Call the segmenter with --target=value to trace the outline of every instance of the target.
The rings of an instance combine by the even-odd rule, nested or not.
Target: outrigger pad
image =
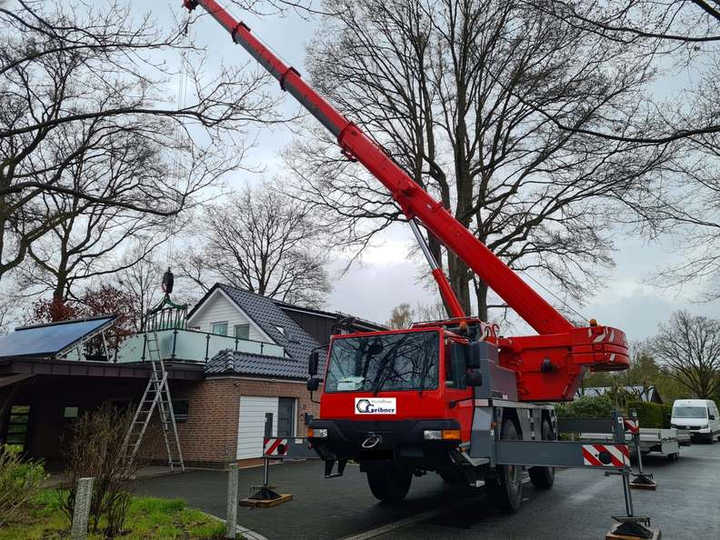
[[[657,529],[653,529],[649,528],[651,520],[647,517],[635,516],[622,516],[618,517],[614,516],[612,518],[619,522],[606,534],[606,540],[636,540],[640,539],[657,540],[661,539],[661,532]]]
[[[272,486],[264,486],[253,486],[253,489],[256,489],[254,493],[248,497],[248,499],[255,500],[273,500],[277,499],[282,496],[274,490]]]
[[[629,482],[629,487],[633,489],[656,490],[658,484],[652,479],[652,475],[640,474],[634,474],[634,479]]]
[[[276,506],[284,503],[289,501],[293,499],[293,494],[278,494],[277,493],[278,497],[274,499],[257,499],[249,498],[241,499],[238,504],[241,506],[246,506],[258,508],[267,508]]]

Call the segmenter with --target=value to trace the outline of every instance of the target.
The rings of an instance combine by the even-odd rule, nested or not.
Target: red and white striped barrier
[[[630,465],[630,460],[629,449],[627,445],[619,444],[612,445],[606,444],[588,444],[582,446],[584,465],[595,467],[622,467]]]
[[[288,445],[288,438],[264,438],[264,443],[263,456],[283,456],[287,454],[289,446]]]
[[[629,419],[625,418],[627,419],[624,419],[624,426],[625,430],[630,432],[634,434],[639,432],[639,423],[637,420]]]

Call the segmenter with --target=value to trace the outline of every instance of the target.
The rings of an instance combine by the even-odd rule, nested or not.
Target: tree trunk
[[[486,283],[476,276],[474,280],[474,286],[476,297],[478,309],[478,317],[484,321],[488,321],[488,314],[487,301],[488,287]]]
[[[468,280],[469,272],[468,266],[452,252],[448,252],[448,259],[449,281],[466,315],[470,315],[471,311],[469,282]]]

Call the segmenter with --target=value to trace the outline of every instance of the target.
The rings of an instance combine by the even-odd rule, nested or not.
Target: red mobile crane
[[[414,181],[374,142],[316,92],[298,74],[252,34],[248,26],[233,17],[214,0],[182,0],[189,11],[200,5],[241,45],[315,117],[335,136],[345,157],[363,164],[390,192],[407,217],[431,265],[453,319],[419,324],[408,330],[333,335],[328,351],[319,418],[312,421],[309,436],[315,450],[325,462],[326,477],[340,476],[348,459],[356,459],[366,473],[372,493],[381,500],[399,500],[407,493],[412,475],[435,471],[449,481],[487,484],[493,499],[506,510],[516,510],[520,502],[520,466],[529,466],[530,478],[536,486],[548,488],[553,484],[553,466],[584,466],[589,459],[576,443],[537,443],[557,439],[553,408],[540,402],[572,400],[586,370],[605,371],[627,369],[629,362],[626,336],[621,330],[597,324],[593,319],[585,327],[576,327],[539,295]],[[500,337],[485,322],[465,316],[444,275],[432,259],[417,228],[416,219],[466,263],[491,288],[539,333],[533,336]],[[605,466],[625,467],[626,446],[598,455]],[[308,389],[318,389],[321,380],[316,378],[319,359],[316,352],[310,359]]]

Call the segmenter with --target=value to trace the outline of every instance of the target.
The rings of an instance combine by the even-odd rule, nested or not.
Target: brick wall
[[[316,404],[312,403],[304,382],[298,383],[250,379],[235,377],[211,378],[191,385],[171,387],[173,400],[184,399],[189,400],[189,412],[187,421],[178,423],[178,434],[186,465],[195,466],[223,467],[228,463],[235,460],[237,443],[240,396],[286,397],[297,398],[297,415],[296,435],[305,436],[304,414],[309,413],[317,417],[320,407]],[[143,457],[163,460],[166,456],[158,425],[154,424],[148,434],[141,453]]]
[[[187,421],[178,423],[178,430],[185,461],[190,465],[222,467],[236,457],[240,395],[298,398],[296,434],[305,436],[304,412],[317,416],[318,406],[311,403],[304,383],[269,381],[227,377],[197,381],[170,381],[172,400],[189,399],[189,416]],[[39,376],[22,385],[12,403],[31,406],[28,450],[31,455],[55,462],[59,461],[61,440],[67,433],[67,428],[72,420],[63,418],[64,407],[73,406],[79,408],[81,413],[96,408],[104,401],[137,404],[147,383],[144,379],[125,379],[49,376]],[[140,455],[163,463],[167,459],[159,425],[157,413],[153,413],[154,423],[147,429]]]

